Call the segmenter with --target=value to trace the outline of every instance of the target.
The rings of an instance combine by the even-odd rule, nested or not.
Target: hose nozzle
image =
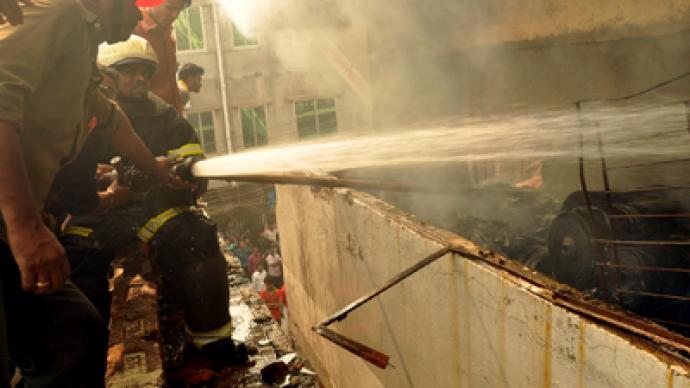
[[[172,168],[173,173],[184,180],[192,183],[195,179],[192,170],[193,165],[198,161],[196,159],[191,157],[187,157],[180,162],[174,165]]]

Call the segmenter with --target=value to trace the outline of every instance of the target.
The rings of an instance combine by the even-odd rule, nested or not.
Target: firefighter
[[[246,361],[246,349],[237,350],[231,339],[232,328],[229,312],[229,290],[226,263],[218,245],[216,225],[194,206],[204,184],[200,182],[186,190],[174,190],[155,181],[125,160],[122,179],[130,191],[130,201],[123,206],[103,212],[73,217],[66,226],[61,239],[67,250],[73,270],[72,280],[94,303],[104,317],[108,319],[110,299],[107,288],[107,274],[109,265],[119,248],[139,242],[150,246],[151,256],[163,273],[164,281],[173,283],[171,298],[183,309],[188,341],[203,353],[221,358],[230,363]],[[101,48],[98,61],[119,73],[118,86],[118,100],[138,134],[156,155],[164,155],[173,160],[197,160],[205,157],[194,130],[175,108],[149,91],[149,84],[157,64],[157,57],[146,40],[134,35],[127,42]],[[99,151],[95,147],[94,152],[101,152],[96,159],[105,163],[117,154],[111,150]]]

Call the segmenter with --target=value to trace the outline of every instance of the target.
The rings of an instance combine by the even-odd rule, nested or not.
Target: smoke
[[[686,43],[690,35],[690,7],[686,1],[642,2],[635,0],[604,2],[593,0],[566,2],[554,0],[531,0],[518,2],[505,0],[478,1],[462,0],[395,0],[391,1],[337,0],[222,0],[223,6],[241,30],[271,34],[276,43],[270,48],[282,67],[277,73],[309,73],[298,90],[309,94],[320,82],[342,95],[354,94],[358,99],[343,103],[344,116],[359,114],[371,117],[375,127],[401,126],[417,121],[471,113],[477,115],[518,107],[524,111],[540,110],[545,106],[566,106],[580,100],[612,98],[629,94],[688,70],[690,50]],[[670,95],[688,97],[687,84],[666,90]],[[356,120],[346,129],[353,129],[363,121]]]
[[[438,187],[448,183],[448,174],[458,174],[475,186],[495,184],[538,186],[542,183],[566,195],[580,186],[577,164],[582,136],[589,177],[597,170],[599,132],[610,163],[628,164],[633,161],[683,157],[687,151],[686,108],[681,104],[663,104],[690,99],[690,77],[625,103],[585,103],[578,114],[574,102],[583,100],[598,101],[629,95],[690,70],[690,29],[690,4],[685,0],[652,1],[622,0],[617,2],[537,0],[518,1],[422,0],[367,1],[363,0],[222,0],[225,8],[241,30],[250,30],[269,35],[268,47],[277,65],[272,75],[293,79],[287,87],[292,95],[338,94],[338,124],[341,135],[322,141],[250,152],[200,164],[201,173],[245,174],[302,170],[333,171],[367,168],[371,178],[404,177],[410,168],[400,170],[400,165],[452,163],[458,166],[441,174],[422,173],[408,178]],[[682,183],[682,173],[668,169],[661,172],[628,173],[615,181],[618,186]],[[378,135],[352,136],[371,126]],[[269,132],[282,125],[292,128],[293,123],[270,123]],[[280,144],[285,138],[272,135],[270,144]],[[601,187],[600,179],[595,179],[594,188]]]
[[[255,32],[257,28],[257,24],[261,23],[261,15],[265,15],[270,10],[271,4],[270,0],[221,0],[220,3],[221,7],[224,12],[232,21],[235,26],[245,35],[249,35]]]

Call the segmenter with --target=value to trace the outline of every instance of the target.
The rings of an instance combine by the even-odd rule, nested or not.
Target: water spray
[[[407,191],[426,192],[431,190],[419,184],[368,180],[341,179],[330,176],[332,172],[370,168],[455,164],[486,161],[510,163],[531,160],[577,161],[581,156],[587,159],[598,159],[599,151],[595,142],[580,144],[580,139],[597,139],[600,135],[606,145],[608,158],[613,168],[618,160],[627,164],[632,160],[662,160],[688,156],[687,112],[684,105],[670,103],[663,105],[610,107],[590,107],[578,112],[573,109],[545,111],[537,115],[514,115],[508,118],[481,120],[462,118],[452,118],[440,123],[358,137],[338,137],[229,154],[177,167],[180,175],[189,179],[194,177],[242,182],[307,185],[329,187],[347,187],[370,190]]]

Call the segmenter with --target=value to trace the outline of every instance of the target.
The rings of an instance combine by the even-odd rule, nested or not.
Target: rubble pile
[[[113,265],[114,275],[111,280],[112,296],[109,346],[107,360],[106,387],[158,387],[163,385],[163,363],[161,359],[157,299],[158,291],[151,265],[147,257],[139,252],[133,252],[116,259]]]
[[[459,210],[455,219],[445,226],[451,230],[482,246],[512,259],[519,261],[532,268],[539,269],[548,256],[547,244],[551,223],[558,213],[561,205],[557,199],[535,190],[507,190],[499,195],[487,195],[483,197],[484,204],[489,211],[470,214],[464,210]]]
[[[428,222],[452,231],[484,248],[516,261],[549,277],[606,302],[620,306],[634,313],[651,319],[686,336],[690,335],[690,291],[688,287],[690,225],[685,221],[690,204],[686,198],[670,188],[657,187],[646,190],[635,190],[615,192],[589,191],[586,195],[578,190],[560,199],[556,191],[518,188],[497,184],[441,197],[399,196],[400,201],[393,203]]]

